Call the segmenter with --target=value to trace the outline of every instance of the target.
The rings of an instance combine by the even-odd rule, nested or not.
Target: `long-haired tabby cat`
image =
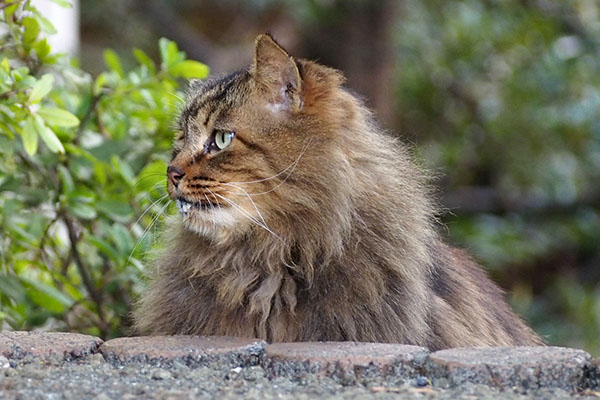
[[[138,305],[135,315],[137,331],[153,334],[188,334],[256,337],[272,341],[366,341],[414,344],[436,349],[461,346],[542,344],[540,340],[510,309],[503,299],[503,293],[466,254],[443,243],[436,232],[433,206],[422,171],[413,164],[407,150],[377,128],[365,106],[342,86],[344,79],[340,72],[310,61],[294,59],[267,34],[257,37],[254,62],[250,67],[227,76],[190,84],[190,96],[180,117],[173,155],[167,171],[169,196],[176,201],[181,215],[168,221],[165,246],[152,269],[150,282]]]

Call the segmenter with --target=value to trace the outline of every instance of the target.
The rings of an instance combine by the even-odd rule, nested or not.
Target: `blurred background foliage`
[[[128,333],[130,304],[139,291],[145,253],[154,240],[154,219],[163,211],[164,173],[183,77],[205,76],[207,69],[203,64],[184,62],[178,46],[192,59],[202,60],[216,73],[230,71],[249,63],[254,36],[268,30],[292,53],[344,70],[350,86],[374,109],[382,125],[413,145],[417,158],[435,172],[440,203],[445,207],[443,234],[454,244],[468,248],[508,292],[511,303],[550,344],[582,347],[595,354],[600,354],[600,32],[600,5],[594,0],[553,1],[549,0],[405,0],[254,0],[250,1],[220,0],[125,0],[118,2],[87,0],[81,6],[81,47],[78,61],[46,53],[43,36],[51,31],[41,15],[5,14],[14,7],[4,7],[0,24],[8,28],[0,44],[0,195],[1,319],[11,328],[69,329],[110,337]],[[43,93],[51,79],[51,91]]]

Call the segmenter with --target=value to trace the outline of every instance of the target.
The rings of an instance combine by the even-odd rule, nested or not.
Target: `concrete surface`
[[[600,361],[581,350],[555,347],[511,347],[450,349],[432,353],[422,347],[394,344],[339,342],[268,344],[261,340],[224,337],[200,337],[188,336],[119,338],[104,342],[94,337],[72,333],[2,332],[0,336],[0,399],[131,399],[135,398],[174,399],[216,398],[295,399],[329,398],[336,399],[390,398],[401,399],[527,399],[534,398],[557,399],[577,398],[600,399]]]

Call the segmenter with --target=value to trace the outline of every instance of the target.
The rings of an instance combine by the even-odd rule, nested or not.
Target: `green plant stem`
[[[103,94],[99,94],[93,96],[89,106],[84,115],[80,120],[80,123],[74,143],[78,144],[78,141],[86,125],[89,121],[94,113],[98,114],[97,111],[97,105],[101,98]]]
[[[19,3],[22,2],[20,0],[16,1],[10,2],[0,5],[0,10],[4,10],[3,9]]]
[[[73,221],[64,211],[61,212],[61,216],[67,228],[70,242],[71,251],[73,258],[83,282],[89,294],[91,299],[95,304],[100,322],[101,322],[99,328],[101,333],[100,334],[102,338],[106,338],[108,333],[108,326],[106,322],[103,310],[103,302],[102,297],[94,285],[88,271],[83,262],[77,247],[78,239]]]

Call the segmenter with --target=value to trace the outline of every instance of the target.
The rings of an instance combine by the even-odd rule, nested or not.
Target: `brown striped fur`
[[[153,334],[189,334],[257,337],[272,341],[320,341],[324,340],[394,342],[420,345],[435,349],[461,346],[542,344],[539,338],[508,308],[501,291],[467,255],[442,243],[434,226],[435,209],[425,185],[425,174],[414,165],[406,149],[375,126],[368,111],[358,99],[342,87],[344,77],[337,71],[311,62],[292,58],[266,34],[257,37],[254,62],[250,68],[219,78],[191,84],[190,94],[181,118],[171,166],[184,173],[176,188],[172,181],[167,186],[172,199],[180,198],[201,204],[202,209],[171,217],[165,236],[165,247],[157,257],[148,284],[135,313],[137,331]],[[233,142],[221,151],[210,146],[215,130],[235,131]]]

